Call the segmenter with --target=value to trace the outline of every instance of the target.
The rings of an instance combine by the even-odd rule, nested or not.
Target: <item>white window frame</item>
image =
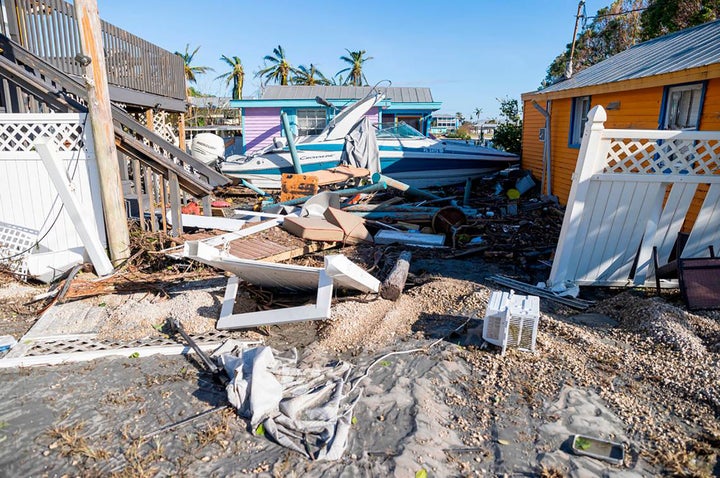
[[[573,98],[572,109],[572,119],[569,142],[569,146],[574,147],[580,147],[588,114],[591,106],[591,96],[582,96],[580,97]]]
[[[700,122],[700,117],[703,95],[703,83],[694,83],[685,85],[668,87],[667,89],[665,107],[662,129],[669,130],[697,130]]]
[[[298,136],[315,135],[320,133],[325,128],[327,121],[326,111],[322,108],[300,108],[296,110],[296,123]]]

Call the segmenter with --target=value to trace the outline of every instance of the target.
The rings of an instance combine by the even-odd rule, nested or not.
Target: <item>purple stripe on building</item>
[[[243,108],[243,130],[245,141],[245,150],[246,154],[256,152],[272,144],[273,138],[281,136],[280,112],[280,107],[267,107],[263,108]]]

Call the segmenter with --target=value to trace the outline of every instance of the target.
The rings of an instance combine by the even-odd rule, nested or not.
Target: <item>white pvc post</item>
[[[95,229],[88,224],[89,219],[94,217],[77,199],[73,193],[74,188],[69,181],[61,160],[56,156],[56,152],[50,145],[50,137],[38,138],[34,145],[58,193],[95,268],[96,272],[99,276],[105,276],[113,272],[113,267]]]
[[[561,230],[550,275],[547,284],[550,288],[562,287],[567,279],[570,264],[577,263],[578,259],[575,252],[577,233],[583,215],[591,178],[595,174],[601,172],[605,165],[610,144],[609,139],[603,139],[604,123],[607,119],[607,115],[603,107],[599,105],[594,107],[589,111],[581,146],[578,158]]]

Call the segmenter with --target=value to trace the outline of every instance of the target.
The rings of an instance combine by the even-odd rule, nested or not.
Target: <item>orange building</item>
[[[637,129],[663,129],[720,130],[720,20],[718,20],[644,42],[580,72],[570,78],[542,90],[522,95],[524,113],[522,147],[522,167],[533,171],[534,176],[543,180],[543,192],[556,195],[562,204],[566,203],[570,190],[588,111],[595,105],[602,105],[607,111],[606,128]]]

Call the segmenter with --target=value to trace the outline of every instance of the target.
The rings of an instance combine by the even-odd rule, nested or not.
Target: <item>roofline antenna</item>
[[[565,78],[568,79],[572,77],[573,71],[573,60],[576,43],[577,34],[579,21],[582,16],[581,11],[585,5],[585,0],[580,0],[578,4],[578,8],[576,16],[574,28],[571,48],[570,52],[570,56],[565,72]]]

